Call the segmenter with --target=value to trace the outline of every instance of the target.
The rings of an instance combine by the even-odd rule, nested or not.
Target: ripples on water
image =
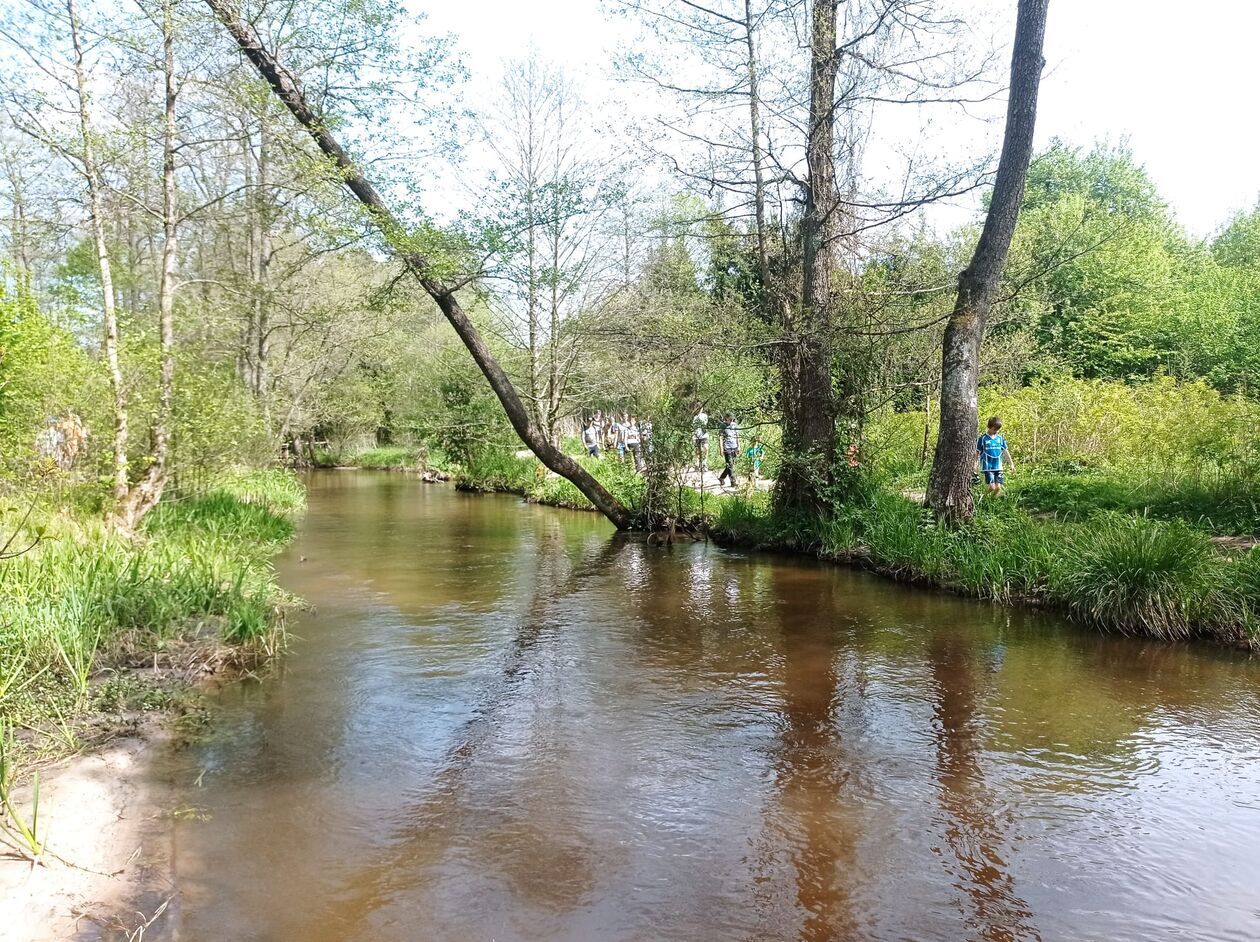
[[[689,545],[668,550],[614,537],[599,519],[424,486],[402,476],[343,474],[313,477],[308,520],[281,573],[286,585],[316,605],[292,626],[298,640],[278,677],[225,694],[222,727],[209,744],[171,757],[166,773],[188,784],[207,770],[191,801],[212,817],[175,825],[180,902],[169,932],[183,940],[500,939],[856,939],[1260,939],[1260,688],[1256,665],[1241,655],[1094,637],[1052,620],[897,586],[842,569]]]

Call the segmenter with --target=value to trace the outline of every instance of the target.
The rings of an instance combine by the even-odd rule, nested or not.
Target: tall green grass
[[[109,662],[160,650],[168,642],[191,633],[237,645],[269,646],[280,624],[285,596],[275,581],[270,559],[293,534],[293,519],[305,501],[299,482],[281,472],[251,472],[223,477],[207,494],[167,499],[146,518],[140,538],[133,543],[107,531],[100,522],[55,514],[44,519],[45,538],[32,552],[0,564],[0,714],[38,715],[45,698],[68,690],[75,705],[85,704],[92,677]]]
[[[1052,587],[1053,594],[1081,619],[1126,633],[1147,635],[1170,640],[1190,637],[1197,624],[1228,623],[1230,612],[1214,603],[1225,567],[1215,555],[1205,535],[1181,523],[1168,523],[1118,515],[1093,522],[1089,538],[1081,534],[1065,548],[1065,557]]]
[[[1093,472],[1067,474],[1059,472],[1034,471],[1012,476],[1008,496],[1028,512],[1050,514],[1061,520],[1084,520],[1099,514],[1115,511],[1168,520],[1183,520],[1211,533],[1226,534],[1260,534],[1260,487],[1254,478],[1246,474],[1193,476],[1162,478],[1147,476],[1131,477]]]
[[[715,515],[714,532],[720,539],[766,547],[788,548],[830,558],[854,560],[900,580],[930,584],[997,601],[1028,600],[1062,609],[1079,621],[1107,630],[1171,640],[1198,637],[1260,645],[1260,548],[1236,557],[1218,551],[1203,532],[1185,523],[1103,512],[1079,523],[1032,517],[1007,500],[984,501],[974,521],[956,529],[940,527],[923,507],[892,492],[875,492],[866,503],[845,508],[828,519],[779,518],[762,502],[729,502]]]
[[[355,466],[367,469],[424,469],[427,465],[425,449],[400,446],[381,446],[357,454],[351,461]]]

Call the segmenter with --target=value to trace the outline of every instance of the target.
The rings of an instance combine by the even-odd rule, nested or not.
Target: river
[[[274,677],[230,687],[220,697],[214,731],[205,742],[157,757],[155,771],[184,796],[169,835],[176,899],[146,939],[299,941],[386,940],[1253,940],[1260,937],[1260,663],[1240,653],[1101,637],[1041,613],[1015,611],[891,583],[853,570],[696,544],[662,548],[619,537],[597,516],[524,505],[514,498],[465,495],[401,475],[341,472],[311,476],[308,515],[280,567],[283,584],[314,607],[292,619],[292,649]]]

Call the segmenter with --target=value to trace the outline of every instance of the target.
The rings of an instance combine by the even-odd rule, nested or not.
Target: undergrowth
[[[67,728],[73,716],[91,706],[93,685],[112,667],[169,660],[172,652],[225,645],[241,656],[266,656],[282,638],[282,612],[287,598],[276,584],[270,558],[293,536],[293,519],[305,502],[301,486],[290,474],[270,471],[225,475],[204,493],[166,499],[145,518],[142,533],[132,542],[108,531],[98,520],[61,512],[46,512],[24,526],[43,528],[42,540],[29,552],[0,564],[0,718],[25,728]],[[7,532],[18,526],[18,515],[8,511],[0,522]]]
[[[1228,643],[1260,644],[1260,548],[1239,556],[1217,551],[1204,532],[1184,523],[1115,512],[1097,513],[1084,522],[1062,521],[1032,517],[1007,500],[983,501],[974,521],[955,529],[939,526],[922,506],[885,490],[859,506],[851,506],[825,520],[778,519],[767,506],[728,502],[713,520],[713,531],[720,540],[766,548],[786,548],[859,563],[893,577],[1000,601],[1023,600],[1060,608],[1078,620],[1103,629],[1170,640],[1204,637]]]

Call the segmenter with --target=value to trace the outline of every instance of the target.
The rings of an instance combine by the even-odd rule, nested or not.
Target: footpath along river
[[[297,541],[280,563],[283,584],[315,607],[293,619],[291,651],[275,676],[225,690],[209,740],[155,757],[153,773],[183,796],[168,835],[175,897],[145,939],[329,942],[348,940],[1107,940],[1252,940],[1260,938],[1260,663],[1240,653],[1100,637],[1050,617],[908,588],[848,569],[697,544],[664,549],[617,537],[597,516],[524,505],[514,498],[465,495],[400,475],[345,472],[311,475],[308,512]]]

